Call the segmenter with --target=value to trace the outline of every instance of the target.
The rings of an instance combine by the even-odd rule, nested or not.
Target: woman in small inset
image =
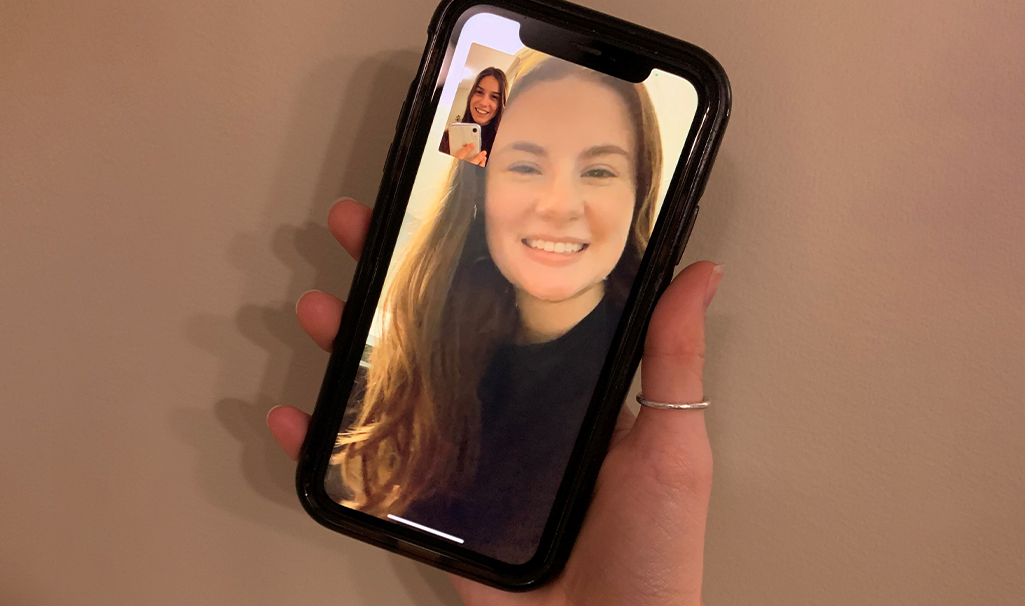
[[[437,211],[415,236],[383,299],[383,332],[371,354],[365,384],[350,396],[350,422],[339,436],[330,472],[338,480],[332,497],[347,506],[378,516],[395,515],[463,539],[465,546],[508,563],[524,563],[534,555],[654,224],[662,158],[659,130],[646,88],[525,49],[510,68],[512,84],[507,104],[492,104],[488,124],[504,118],[484,168],[459,162]],[[467,109],[476,111],[472,96]]]
[[[450,150],[448,128],[443,135],[439,150],[460,159],[469,161],[480,166],[484,166],[491,151],[502,116],[506,101],[508,87],[505,73],[498,68],[488,67],[479,73],[470,89],[465,108],[461,115],[460,123],[471,124],[475,123],[481,126],[481,151],[473,157],[467,157],[470,151],[469,145],[459,150]]]

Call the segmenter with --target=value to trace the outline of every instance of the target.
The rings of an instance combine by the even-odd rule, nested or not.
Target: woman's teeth
[[[562,253],[567,254],[580,252],[586,245],[582,243],[566,242],[558,242],[535,239],[524,239],[523,242],[528,246],[532,248],[549,252]]]
[[[491,112],[489,111],[483,110],[479,108],[475,108],[475,110],[478,114],[485,115],[489,114]]]

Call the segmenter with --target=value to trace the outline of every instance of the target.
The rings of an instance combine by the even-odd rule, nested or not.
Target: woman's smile
[[[524,238],[522,241],[525,245],[533,249],[562,254],[570,254],[582,252],[588,245],[582,242],[569,240],[562,240],[535,238]]]
[[[494,112],[490,107],[486,107],[483,105],[477,105],[473,107],[475,115],[481,118],[488,118]]]
[[[523,238],[522,242],[525,248],[524,257],[533,263],[552,268],[564,268],[578,265],[586,259],[588,244],[583,242],[567,240],[532,238]]]

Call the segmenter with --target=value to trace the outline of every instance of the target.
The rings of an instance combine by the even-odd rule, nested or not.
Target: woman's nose
[[[569,176],[555,175],[551,178],[546,180],[539,194],[536,206],[536,212],[545,219],[555,222],[573,221],[584,214],[584,201],[579,190],[575,187]]]

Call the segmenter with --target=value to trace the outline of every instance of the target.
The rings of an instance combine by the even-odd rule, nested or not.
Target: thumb
[[[704,400],[702,379],[705,351],[704,326],[705,310],[722,278],[723,267],[703,260],[689,266],[676,277],[661,297],[652,316],[646,338],[642,363],[642,393],[647,400],[670,403],[692,403]],[[653,455],[660,469],[659,477],[670,483],[682,483],[685,487],[707,495],[710,490],[711,474],[711,455],[704,423],[704,412],[700,410],[665,410],[642,407],[629,437],[640,449]]]
[[[633,427],[617,448],[632,457],[633,479],[629,489],[639,500],[630,513],[659,531],[645,541],[645,555],[650,569],[659,571],[655,578],[671,587],[674,604],[701,604],[704,537],[712,478],[712,458],[702,410],[666,410],[642,407]],[[722,267],[706,261],[687,266],[673,281],[660,298],[649,324],[642,363],[642,393],[648,400],[670,403],[700,402],[703,398],[702,376],[705,350],[704,331],[704,312],[722,276]]]

